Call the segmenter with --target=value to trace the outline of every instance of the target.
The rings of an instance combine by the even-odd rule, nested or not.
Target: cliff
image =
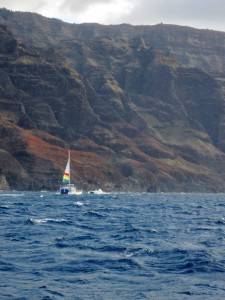
[[[0,119],[0,186],[5,189],[56,189],[60,182],[67,158],[67,149],[71,148],[72,170],[78,185],[85,190],[100,187],[105,190],[134,191],[221,192],[225,190],[224,177],[225,160],[224,69],[225,59],[223,55],[225,33],[220,32],[159,24],[155,26],[133,26],[129,25],[105,26],[97,24],[67,24],[59,20],[45,18],[35,14],[12,12],[2,9],[0,13],[0,62],[1,66],[0,105],[1,110]]]

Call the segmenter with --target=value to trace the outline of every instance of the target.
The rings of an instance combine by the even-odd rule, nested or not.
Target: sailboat
[[[70,181],[71,174],[70,169],[70,151],[69,149],[68,155],[68,159],[64,173],[62,181],[63,183],[64,184],[60,186],[60,194],[71,194],[78,195],[82,194],[82,190],[77,190],[74,184],[71,184]]]

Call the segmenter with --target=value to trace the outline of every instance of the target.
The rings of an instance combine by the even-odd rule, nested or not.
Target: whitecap
[[[124,254],[125,257],[142,256],[143,255],[150,255],[154,252],[156,251],[153,248],[140,246],[140,247],[129,249],[126,250]]]
[[[26,194],[16,193],[0,193],[0,196],[9,197],[20,197],[25,195]]]
[[[9,206],[5,205],[0,205],[0,209],[9,209]]]
[[[29,221],[34,224],[34,223],[38,224],[39,223],[46,223],[50,222],[59,223],[66,222],[66,220],[64,219],[58,219],[48,218],[44,218],[36,219],[30,218]]]
[[[79,206],[83,206],[85,204],[82,202],[78,201],[74,203],[74,205]]]

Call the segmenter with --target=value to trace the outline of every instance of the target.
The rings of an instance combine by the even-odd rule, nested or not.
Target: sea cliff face
[[[0,157],[0,189],[56,189],[60,182],[67,158],[67,148],[71,149],[72,171],[79,186],[85,190],[96,188],[121,191],[220,192],[225,191],[225,148],[224,79],[225,59],[222,50],[225,42],[225,33],[161,24],[154,26],[133,26],[129,25],[107,26],[96,24],[68,24],[58,20],[44,18],[38,15],[29,13],[16,13],[1,9],[0,14],[0,63],[1,67],[0,78],[0,138],[1,142]]]

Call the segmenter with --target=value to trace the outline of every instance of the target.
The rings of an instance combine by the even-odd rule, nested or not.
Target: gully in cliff
[[[60,186],[60,194],[69,194],[78,195],[82,194],[82,190],[77,190],[75,186],[75,185],[70,183],[71,174],[70,169],[70,150],[68,153],[68,159],[62,181],[63,183],[64,184]]]

